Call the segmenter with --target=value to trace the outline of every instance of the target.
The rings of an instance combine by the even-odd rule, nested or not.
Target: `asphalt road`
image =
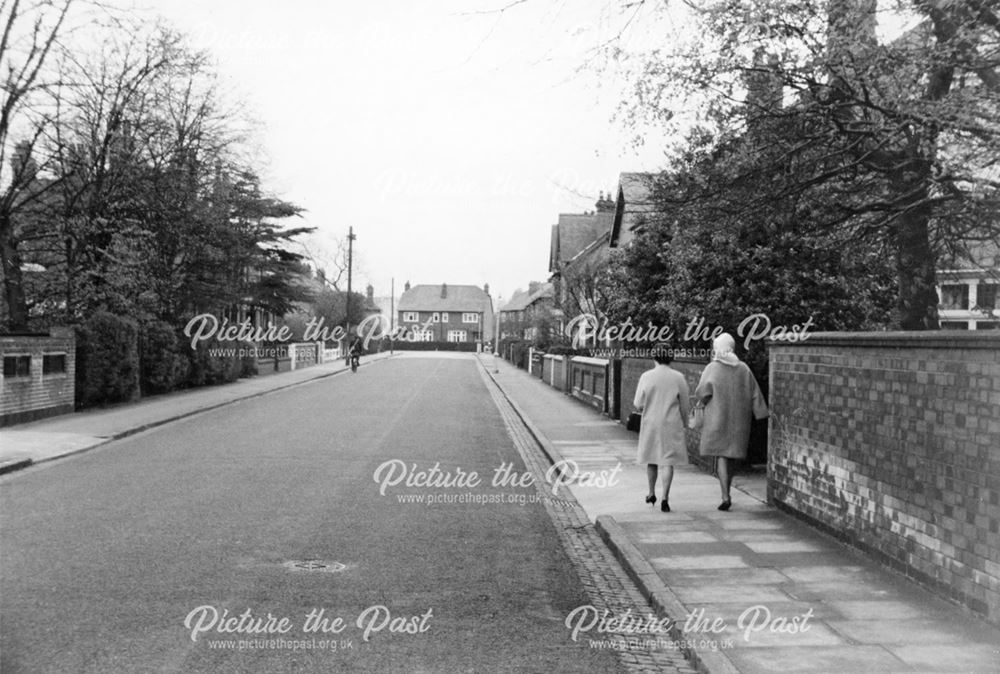
[[[455,358],[396,358],[333,377],[206,413],[0,480],[0,669],[4,674],[50,672],[506,672],[618,672],[615,656],[569,640],[563,621],[569,610],[587,602],[542,506],[536,503],[425,503],[430,495],[531,495],[533,489],[490,486],[494,471],[507,461],[525,471],[472,360]],[[386,485],[384,495],[373,478],[379,466],[394,459],[426,471],[438,462],[442,471],[476,471],[484,482],[475,488]],[[334,632],[306,631],[306,617],[320,612]],[[400,497],[425,499],[424,503],[402,503]]]

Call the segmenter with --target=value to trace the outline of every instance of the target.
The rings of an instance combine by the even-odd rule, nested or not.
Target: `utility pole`
[[[353,253],[353,242],[356,237],[353,233],[353,226],[349,227],[348,244],[348,273],[345,321],[346,326],[345,333],[345,350],[349,351],[350,347],[350,332],[351,318],[350,314],[352,294],[352,275]],[[348,364],[350,361],[350,355],[348,352],[347,357]]]
[[[393,355],[394,343],[394,318],[395,314],[394,301],[394,276],[391,279],[390,306],[391,306],[390,313],[390,355]]]

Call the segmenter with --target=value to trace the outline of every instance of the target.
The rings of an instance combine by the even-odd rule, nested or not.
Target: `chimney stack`
[[[490,295],[490,287],[488,283],[487,283],[485,284],[484,285],[484,291],[486,295]]]
[[[32,156],[32,144],[27,141],[21,141],[16,144],[10,159],[11,167],[15,181],[27,182],[33,179],[37,170],[37,165]]]
[[[446,283],[442,283],[441,288],[441,293],[440,297],[443,299],[447,298],[447,287]]]
[[[745,82],[747,89],[745,104],[745,110],[748,126],[752,129],[756,128],[760,122],[780,110],[783,104],[783,82],[779,73],[779,66],[778,57],[773,54],[765,55],[764,49],[756,49],[752,69],[745,74]]]
[[[366,295],[368,300],[372,305],[374,302],[374,290],[373,286],[370,282],[366,288]]]

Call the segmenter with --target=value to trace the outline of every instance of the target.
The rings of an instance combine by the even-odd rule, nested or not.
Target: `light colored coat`
[[[642,412],[637,455],[637,464],[678,465],[688,463],[685,431],[689,410],[689,388],[683,374],[665,365],[658,364],[656,367],[643,373],[638,382],[634,403],[636,410]]]
[[[695,394],[696,402],[705,406],[703,427],[701,432],[700,451],[701,456],[719,456],[737,459],[746,459],[751,425],[751,415],[758,420],[768,417],[768,409],[755,378],[747,365],[738,361],[732,365],[717,360],[710,362],[703,372]]]

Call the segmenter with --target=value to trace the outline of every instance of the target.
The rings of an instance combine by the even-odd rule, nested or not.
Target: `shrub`
[[[76,366],[76,401],[79,408],[133,400],[138,397],[140,389],[139,382],[138,328],[134,321],[105,312],[98,312],[77,329]]]
[[[232,382],[241,377],[257,374],[256,358],[252,355],[255,345],[248,342],[229,342],[221,343],[213,338],[198,343],[197,349],[186,349],[190,366],[187,382],[189,386],[215,385]]]
[[[530,343],[524,340],[515,338],[504,338],[500,343],[500,353],[510,362],[517,367],[523,369],[527,369],[528,364],[527,359]]]
[[[150,321],[140,325],[139,340],[140,382],[143,395],[168,392],[175,389],[184,382],[188,374],[189,362],[180,352],[180,347],[175,330],[169,323],[158,321]]]

